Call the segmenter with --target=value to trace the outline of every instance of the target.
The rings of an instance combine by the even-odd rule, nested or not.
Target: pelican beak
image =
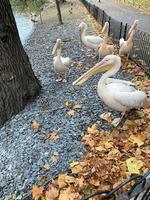
[[[60,42],[57,41],[53,48],[52,55],[55,55],[58,49],[60,49]]]
[[[93,67],[82,75],[76,80],[73,82],[73,85],[81,85],[88,80],[94,75],[98,73],[106,72],[107,71],[112,68],[112,65],[111,65],[107,63],[102,60],[102,61],[98,63]]]
[[[109,23],[107,22],[105,22],[105,24],[102,29],[101,34],[103,34],[107,31],[109,27]]]

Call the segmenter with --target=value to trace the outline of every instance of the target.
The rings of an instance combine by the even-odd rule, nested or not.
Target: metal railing
[[[83,199],[81,200],[88,200],[93,197],[99,197],[100,200],[150,200],[150,171],[143,176],[136,176],[129,178],[131,179],[126,180],[114,188],[113,190],[109,191],[99,191],[92,194],[91,194]],[[123,193],[122,193],[118,191],[129,184],[131,184],[134,180],[135,182],[131,188],[125,192]]]
[[[122,38],[127,39],[127,34],[130,26],[126,23],[126,24],[115,19],[110,16],[103,10],[86,0],[80,0],[85,6],[87,9],[96,20],[99,23],[103,26],[106,21],[109,21],[110,25],[109,31],[109,35],[113,38],[113,40],[115,43],[119,44],[119,39]],[[133,41],[134,43],[134,47],[131,54],[130,53],[130,58],[134,61],[141,67],[145,70],[145,72],[149,74],[150,76],[150,34],[137,29],[135,32]]]

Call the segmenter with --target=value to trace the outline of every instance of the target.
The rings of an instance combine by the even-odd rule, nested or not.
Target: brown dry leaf
[[[47,190],[45,194],[46,200],[56,200],[56,199],[59,195],[59,191],[54,185],[50,185],[48,190]]]
[[[68,115],[72,117],[73,116],[75,115],[75,111],[73,110],[71,110],[67,112]]]
[[[91,178],[89,182],[91,184],[95,186],[99,186],[100,182],[101,181],[97,178]]]
[[[102,152],[100,151],[105,151],[106,149],[104,147],[100,146],[94,148],[97,149],[95,150]]]
[[[66,186],[67,184],[65,181],[65,179],[67,175],[66,172],[65,174],[61,174],[58,176],[58,180],[57,180],[59,188],[62,188]]]
[[[113,143],[111,142],[105,142],[104,145],[105,148],[108,149],[113,148]]]
[[[80,196],[78,192],[76,192],[69,187],[70,188],[65,189],[67,190],[62,190],[60,191],[59,200],[79,200],[81,196]]]
[[[69,184],[71,183],[75,183],[75,178],[72,176],[66,176],[65,178],[65,182]]]
[[[47,170],[50,170],[51,167],[50,166],[48,163],[46,163],[42,166]]]
[[[133,143],[133,144],[137,144],[138,146],[139,147],[143,145],[144,143],[145,138],[140,135],[135,136],[137,135],[132,135],[129,137],[129,141]]]
[[[50,140],[55,141],[61,138],[60,137],[57,133],[51,133],[44,137],[45,140]]]
[[[94,147],[95,143],[93,139],[92,139],[90,135],[85,135],[85,137],[84,135],[82,139],[85,143],[86,144],[90,146],[90,147]]]
[[[88,127],[87,132],[90,134],[95,134],[99,133],[99,130],[97,130],[96,124],[93,124],[92,127]]]
[[[84,184],[84,178],[82,177],[78,178],[76,178],[75,181],[75,186],[79,186],[79,188],[82,188]]]
[[[36,121],[35,120],[32,124],[32,128],[35,129],[39,129],[40,128],[40,124]]]
[[[32,187],[32,196],[33,200],[39,200],[41,197],[43,193],[44,189],[44,187],[40,186],[42,187],[39,187],[35,185]]]

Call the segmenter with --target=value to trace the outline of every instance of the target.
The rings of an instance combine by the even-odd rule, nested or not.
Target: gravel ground
[[[68,169],[69,163],[81,159],[84,151],[84,147],[80,140],[84,130],[98,120],[100,127],[106,130],[111,130],[112,127],[100,119],[100,114],[109,110],[100,100],[96,94],[96,86],[99,76],[97,76],[90,81],[86,85],[79,87],[72,86],[72,82],[97,61],[93,60],[90,51],[88,54],[84,47],[81,47],[79,40],[78,26],[80,22],[80,20],[73,22],[69,22],[61,26],[57,26],[53,24],[49,25],[50,24],[37,25],[36,29],[27,42],[25,48],[30,58],[36,76],[40,79],[42,86],[42,94],[33,102],[28,104],[22,112],[15,116],[2,127],[0,131],[0,147],[1,151],[0,158],[0,200],[8,199],[8,195],[12,194],[19,199],[30,189],[33,184],[40,184],[40,177],[44,175],[48,178],[51,178],[59,173]],[[59,37],[63,39],[62,48],[63,55],[69,55],[73,61],[70,70],[69,78],[67,83],[57,83],[55,80],[56,76],[53,70],[52,57],[51,53],[54,45],[54,41]],[[67,101],[76,104],[82,104],[82,109],[76,111],[75,116],[71,117],[67,114],[68,108],[64,107],[64,102]],[[56,141],[46,141],[41,138],[52,132],[59,133],[60,139]],[[31,123],[36,120],[41,125],[41,129],[37,130],[31,128]],[[124,79],[130,79],[129,75],[120,72],[117,76]],[[52,162],[50,159],[54,153],[58,155],[58,158],[56,162]],[[43,166],[46,162],[51,166],[51,170],[45,170]],[[76,66],[80,60],[84,61],[84,65],[81,67]],[[113,112],[114,115],[118,116],[118,113]]]

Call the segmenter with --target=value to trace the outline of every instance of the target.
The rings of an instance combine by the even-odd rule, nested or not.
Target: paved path
[[[112,0],[101,0],[101,2],[100,4],[98,0],[91,0],[92,3],[98,6],[103,10],[105,10],[106,13],[115,19],[123,22],[124,23],[128,23],[130,26],[134,20],[137,19],[140,21],[138,30],[139,29],[146,32],[150,33],[150,15],[148,14],[143,13],[140,11],[128,5],[120,3],[116,3]]]

